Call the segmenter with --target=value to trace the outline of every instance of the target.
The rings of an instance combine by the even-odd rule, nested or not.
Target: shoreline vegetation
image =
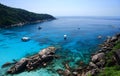
[[[0,3],[0,28],[6,28],[16,26],[21,26],[27,24],[36,23],[48,21],[56,19],[56,18],[51,15],[47,14],[39,14],[31,12],[21,9],[9,7],[4,5]]]

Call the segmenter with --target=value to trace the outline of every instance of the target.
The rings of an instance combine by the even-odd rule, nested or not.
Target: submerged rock
[[[70,70],[71,69],[68,63],[66,63],[65,66],[65,68]]]
[[[70,70],[66,69],[64,72],[64,76],[69,76],[71,74]]]
[[[64,72],[62,69],[58,69],[57,72],[58,74],[63,75],[63,71]]]
[[[73,75],[77,76],[78,72],[73,72]]]
[[[8,67],[9,66],[13,64],[14,63],[8,62],[6,62],[6,63],[2,65],[2,68]]]

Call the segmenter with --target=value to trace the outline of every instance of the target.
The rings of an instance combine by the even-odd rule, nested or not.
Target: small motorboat
[[[99,34],[98,39],[101,39],[103,37],[100,35]]]
[[[65,41],[67,39],[67,35],[65,33],[64,38]]]
[[[21,40],[25,42],[30,40],[30,37],[22,37],[22,39]]]

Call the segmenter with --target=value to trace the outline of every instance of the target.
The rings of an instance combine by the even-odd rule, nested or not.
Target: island
[[[0,2],[0,28],[6,28],[16,26],[20,26],[31,23],[43,22],[46,21],[53,20],[56,18],[48,14],[39,14],[27,11],[22,9],[10,7],[2,4]]]

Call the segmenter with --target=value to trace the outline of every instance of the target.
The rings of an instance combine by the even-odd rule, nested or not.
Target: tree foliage
[[[31,12],[21,9],[9,7],[2,4],[0,4],[0,27],[4,27],[8,26],[8,27],[14,24],[22,23],[26,23],[33,22],[40,20],[42,21],[43,20],[49,20],[56,19],[54,17],[48,14],[39,14]]]

